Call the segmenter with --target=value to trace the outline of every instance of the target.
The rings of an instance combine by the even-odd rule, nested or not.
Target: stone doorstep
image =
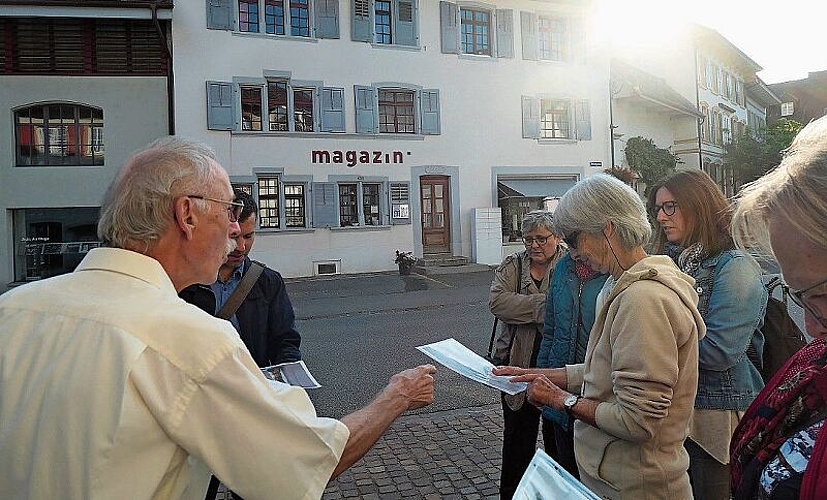
[[[472,273],[488,271],[492,270],[491,266],[483,264],[467,263],[468,264],[447,266],[441,265],[423,265],[417,264],[412,268],[412,272],[421,275],[436,275],[453,274]]]

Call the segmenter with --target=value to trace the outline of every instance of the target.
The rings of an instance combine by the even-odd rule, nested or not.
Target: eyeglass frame
[[[544,245],[555,236],[552,234],[547,236],[527,237],[522,237],[521,240],[526,247],[529,248],[536,242],[540,246]]]
[[[581,231],[574,231],[570,233],[563,236],[563,240],[570,249],[577,250],[578,241]]]
[[[674,200],[664,202],[662,205],[654,205],[650,214],[654,219],[657,219],[659,212],[662,210],[666,216],[670,217],[675,215],[676,211],[679,206],[678,202]]]
[[[244,204],[243,201],[229,201],[198,195],[185,195],[190,198],[216,202],[227,205],[227,214],[230,222],[238,222],[240,216],[244,208]]]
[[[804,296],[808,292],[820,286],[827,284],[827,278],[802,290],[796,290],[788,287],[788,292],[793,302],[807,311],[814,319],[820,323],[822,327],[827,328],[827,318],[821,315],[821,313],[814,308]]]

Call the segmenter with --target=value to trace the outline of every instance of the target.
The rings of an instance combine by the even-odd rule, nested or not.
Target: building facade
[[[109,181],[131,153],[156,138],[171,133],[171,64],[168,40],[172,2],[114,0],[97,2],[87,7],[56,1],[31,2],[24,4],[0,3],[0,92],[0,105],[6,118],[0,122],[0,204],[3,211],[0,220],[0,292],[14,285],[72,271],[88,249],[98,246],[96,226],[101,199]]]
[[[583,3],[566,1],[427,2],[423,0],[216,0],[176,4],[174,23],[175,120],[178,133],[212,144],[234,184],[252,193],[260,205],[255,256],[288,276],[393,270],[395,250],[411,251],[417,256],[467,256],[476,262],[493,263],[519,245],[519,221],[527,211],[549,205],[582,177],[601,171],[608,162],[608,58],[590,42]]]

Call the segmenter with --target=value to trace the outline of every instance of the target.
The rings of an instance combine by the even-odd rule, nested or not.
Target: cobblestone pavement
[[[502,431],[502,418],[500,404],[401,416],[363,459],[329,484],[323,496],[324,500],[356,498],[371,500],[418,499],[436,500],[441,499],[498,499],[498,485],[501,461]]]

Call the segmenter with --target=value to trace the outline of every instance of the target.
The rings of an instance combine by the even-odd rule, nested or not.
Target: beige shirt
[[[0,490],[19,498],[104,499],[204,498],[208,478],[201,462],[247,500],[270,498],[319,499],[348,439],[348,428],[334,419],[319,418],[303,389],[267,382],[229,322],[218,320],[178,298],[172,282],[156,260],[130,251],[106,248],[92,250],[74,273],[23,286],[0,296],[0,451]]]

